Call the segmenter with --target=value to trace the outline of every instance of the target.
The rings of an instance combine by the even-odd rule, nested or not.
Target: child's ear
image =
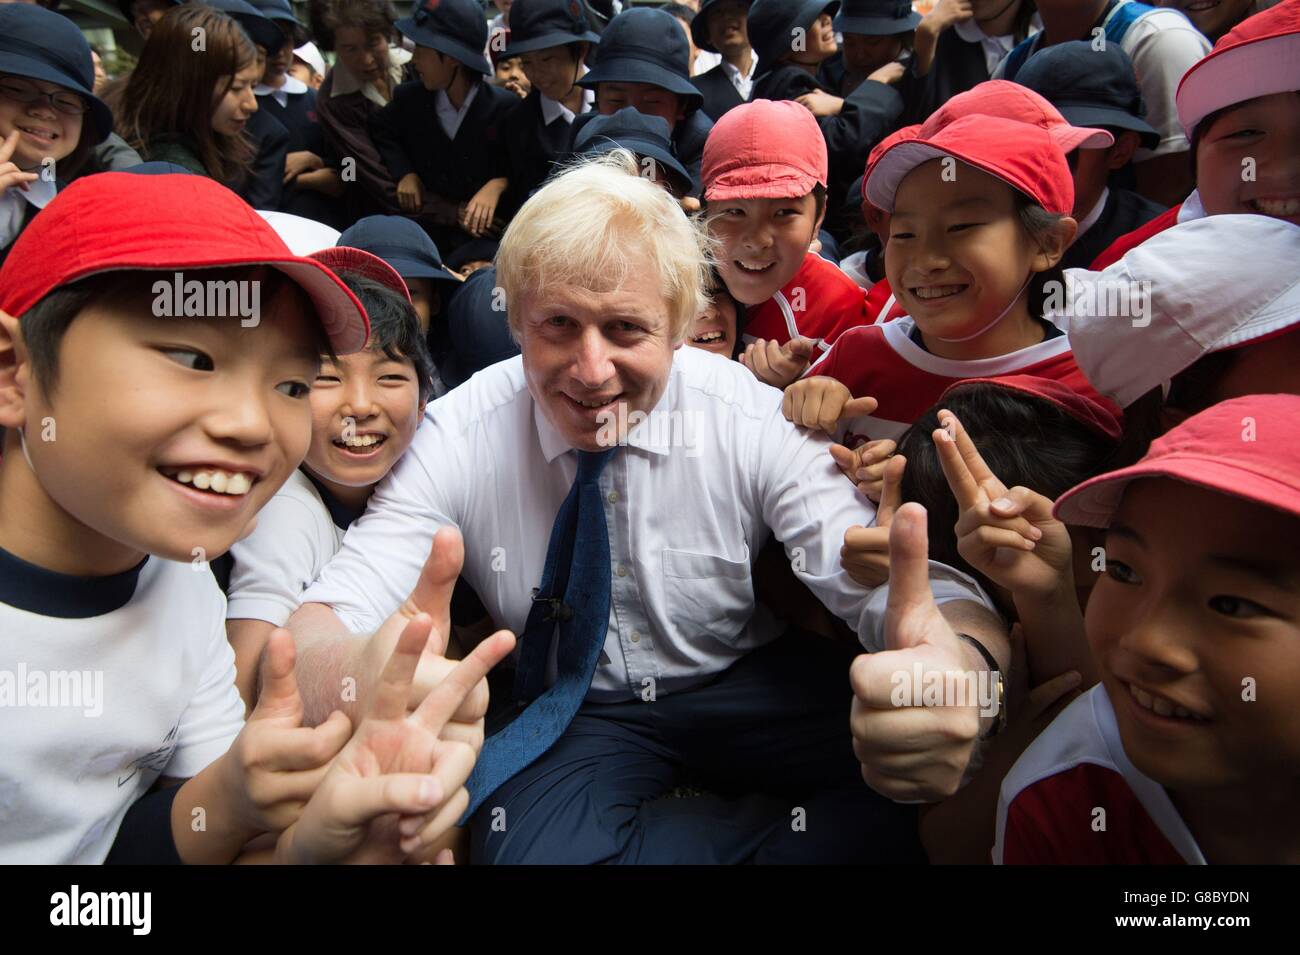
[[[1112,171],[1120,169],[1130,162],[1140,143],[1140,138],[1136,132],[1130,130],[1117,133],[1115,144],[1110,149],[1106,167]]]
[[[1070,216],[1063,216],[1052,225],[1041,238],[1038,252],[1034,254],[1032,270],[1037,273],[1045,272],[1058,264],[1066,251],[1073,242],[1078,232],[1078,222]]]
[[[29,376],[30,362],[17,319],[0,309],[0,427],[16,429],[25,425],[25,395]]]

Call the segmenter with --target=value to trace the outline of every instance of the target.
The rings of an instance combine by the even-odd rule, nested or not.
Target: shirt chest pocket
[[[676,636],[688,639],[708,636],[731,642],[741,633],[753,610],[753,593],[750,562],[746,548],[746,559],[738,561],[715,555],[666,548],[662,553],[667,620]]]

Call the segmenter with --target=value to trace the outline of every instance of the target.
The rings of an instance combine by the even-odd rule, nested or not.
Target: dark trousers
[[[916,831],[916,807],[893,804],[865,786],[850,743],[848,670],[853,653],[817,637],[791,634],[746,656],[706,685],[647,701],[583,705],[565,733],[549,751],[487,798],[471,820],[471,861],[476,864],[713,863],[870,863],[925,862]],[[684,780],[708,793],[679,798],[666,795]]]

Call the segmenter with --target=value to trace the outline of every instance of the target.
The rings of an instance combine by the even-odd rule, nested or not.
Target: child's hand
[[[1064,524],[1051,517],[1052,501],[1024,487],[1009,489],[989,470],[958,418],[949,411],[941,411],[938,418],[943,426],[932,434],[941,465],[961,512],[955,529],[959,552],[970,565],[1015,595],[1046,596],[1072,588],[1072,544]]]
[[[839,116],[844,102],[843,98],[820,90],[815,90],[797,97],[795,101],[806,108],[816,117]]]
[[[969,20],[974,16],[972,0],[938,0],[931,12],[924,17],[918,28],[927,30],[936,36],[957,23]]]
[[[701,206],[699,199],[689,196],[684,196],[678,200],[679,204],[683,211],[689,215],[700,212]]]
[[[301,174],[321,169],[324,165],[323,160],[315,154],[306,150],[287,153],[286,158],[283,182],[287,184],[293,181]]]
[[[868,75],[867,80],[889,85],[898,82],[905,75],[906,67],[901,63],[894,61],[884,65]]]
[[[397,185],[397,194],[400,205],[403,211],[414,214],[420,212],[424,203],[424,192],[423,185],[418,175],[412,172],[404,175]]]
[[[329,764],[351,736],[351,723],[341,711],[334,711],[326,721],[311,729],[301,726],[304,712],[294,673],[295,651],[292,635],[284,628],[275,628],[266,645],[265,682],[253,712],[225,758],[227,771],[237,775],[229,781],[235,810],[247,830],[254,832],[279,832],[294,822],[327,772]]]
[[[851,480],[862,494],[877,503],[881,502],[884,486],[884,475],[896,448],[896,442],[888,438],[867,442],[854,449],[850,449],[843,445],[835,444],[830,449],[832,456],[844,475]]]
[[[890,458],[884,473],[883,491],[877,513],[876,525],[872,527],[852,526],[846,530],[841,555],[841,566],[855,582],[869,589],[884,585],[889,579],[889,530],[894,515],[901,503],[901,482],[906,463],[904,456],[896,455]]]
[[[877,401],[872,397],[854,398],[848,388],[836,379],[825,376],[815,376],[797,381],[785,389],[782,407],[783,413],[787,419],[800,426],[819,429],[830,434],[834,433],[840,420],[870,414],[877,406]]]
[[[408,620],[375,689],[373,706],[346,747],[336,758],[296,824],[283,834],[277,846],[277,859],[291,863],[396,862],[430,844],[452,827],[468,805],[469,795],[463,787],[475,763],[476,751],[469,744],[441,739],[444,727],[493,667],[512,650],[515,640],[507,631],[485,639],[438,684],[409,715],[406,706],[427,642],[438,642],[431,615],[421,613]]]
[[[499,178],[486,182],[463,207],[460,216],[460,224],[464,230],[477,237],[484,235],[493,225],[497,203],[507,184],[507,179]]]
[[[772,340],[759,339],[747,346],[740,356],[740,360],[760,381],[778,388],[783,388],[797,380],[811,362],[817,346],[815,339],[798,336],[782,344]]]
[[[17,187],[25,190],[26,184],[39,178],[38,174],[24,171],[10,160],[16,149],[21,133],[16,128],[0,145],[0,190]]]

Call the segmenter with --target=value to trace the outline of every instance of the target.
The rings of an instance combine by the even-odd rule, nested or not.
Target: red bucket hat
[[[701,174],[705,200],[797,198],[811,193],[816,184],[826,187],[828,176],[828,155],[824,137],[812,114],[796,102],[758,99],[729,110],[713,127],[706,141],[702,157]]]
[[[1300,90],[1300,0],[1286,0],[1242,21],[1217,42],[1211,52],[1188,69],[1179,84],[1176,94],[1178,116],[1188,135],[1209,114],[1229,106],[1262,96]]]
[[[1033,90],[1014,82],[1003,80],[989,80],[950,98],[926,120],[921,129],[921,137],[929,137],[940,129],[965,116],[975,114],[1000,117],[1037,126],[1047,131],[1065,154],[1077,148],[1105,148],[1114,144],[1114,136],[1109,131],[1097,128],[1072,126],[1048,100]]]
[[[1153,443],[1145,456],[1135,465],[1087,480],[1060,497],[1052,513],[1065,523],[1107,528],[1129,482],[1146,478],[1170,478],[1300,517],[1300,444],[1294,440],[1295,423],[1300,420],[1300,395],[1250,395],[1217,404],[1183,422]]]

